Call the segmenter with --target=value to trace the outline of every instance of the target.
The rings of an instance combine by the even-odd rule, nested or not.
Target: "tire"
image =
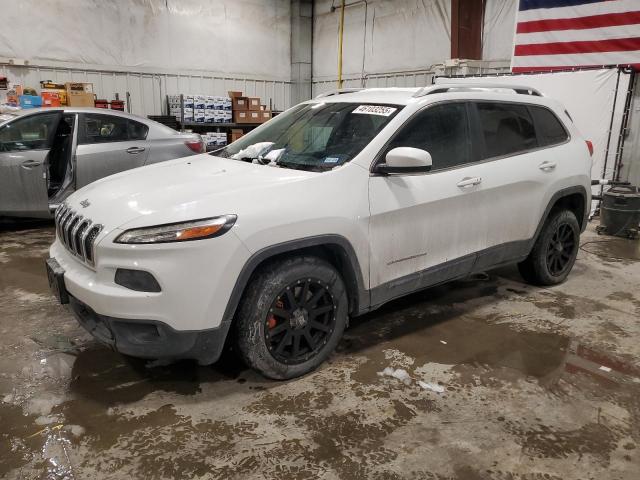
[[[239,353],[246,364],[268,378],[279,380],[295,378],[313,370],[326,360],[341,339],[347,321],[348,311],[348,300],[344,283],[338,272],[327,261],[311,256],[289,258],[281,262],[269,264],[261,270],[249,284],[243,296],[236,320],[236,343]]]
[[[575,214],[569,210],[562,209],[551,213],[545,222],[541,231],[528,257],[518,265],[521,276],[529,283],[541,286],[555,285],[563,282],[569,274],[575,262],[579,247],[580,228]]]

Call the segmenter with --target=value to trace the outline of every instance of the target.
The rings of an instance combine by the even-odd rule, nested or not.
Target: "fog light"
[[[123,269],[117,269],[115,276],[115,283],[132,290],[144,292],[160,292],[161,288],[154,276],[148,272],[139,270]]]

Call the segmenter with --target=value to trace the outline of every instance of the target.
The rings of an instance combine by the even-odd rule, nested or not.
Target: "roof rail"
[[[461,83],[456,83],[452,84],[437,84],[423,88],[416,92],[413,96],[415,98],[438,93],[445,93],[454,90],[473,90],[496,89],[503,89],[512,90],[517,94],[537,96],[543,96],[540,91],[530,86],[492,83],[471,83],[467,84]]]
[[[344,89],[339,89],[327,92],[320,94],[313,98],[317,99],[331,96],[349,93],[357,92],[365,89],[363,88],[342,88]]]

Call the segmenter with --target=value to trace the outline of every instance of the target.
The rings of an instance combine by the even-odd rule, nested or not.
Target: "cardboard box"
[[[42,105],[44,107],[61,107],[61,102],[60,97],[58,93],[53,91],[41,91]]]
[[[52,89],[46,88],[48,89],[42,89],[41,92],[41,96],[46,93],[48,93],[57,94],[60,104],[60,106],[64,106],[68,105],[67,91],[63,88],[64,89]]]
[[[94,107],[94,94],[90,93],[68,90],[67,93],[67,101],[69,106],[78,107]]]
[[[241,129],[231,129],[230,140],[232,142],[234,142],[240,138],[244,135],[244,131]]]
[[[205,115],[206,109],[202,108],[197,108],[195,109],[194,110],[194,122],[197,123],[204,123],[205,121]]]
[[[195,100],[193,95],[183,95],[183,107],[185,108],[189,108],[193,109],[194,107],[194,100]]]
[[[71,82],[65,83],[65,88],[68,92],[89,93],[93,94],[93,83]]]
[[[206,96],[202,95],[194,95],[194,109],[205,109],[206,107]]]
[[[194,112],[193,108],[184,107],[183,111],[184,121],[185,123],[189,123],[194,121]]]
[[[272,114],[270,110],[266,110],[264,111],[259,111],[260,119],[260,123],[263,123],[271,119],[272,118]]]
[[[229,96],[229,98],[223,98],[222,107],[225,110],[231,111],[232,109],[232,100]]]
[[[242,92],[240,91],[228,91],[228,96],[232,99],[237,97],[241,97],[242,96]]]
[[[205,123],[214,123],[215,121],[215,110],[205,109]]]
[[[260,99],[259,97],[247,97],[248,109],[250,110],[254,110],[259,111],[261,106]]]
[[[266,111],[267,110],[266,105],[262,104],[262,106],[261,104],[259,110],[264,111]]]
[[[233,112],[233,117],[234,123],[243,124],[255,124],[260,123],[260,115],[258,111],[241,110],[237,110]]]
[[[240,96],[238,97],[232,97],[232,110],[248,110],[248,99],[249,98]]]

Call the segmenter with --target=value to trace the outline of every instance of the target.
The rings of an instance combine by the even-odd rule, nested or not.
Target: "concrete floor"
[[[640,242],[598,237],[589,228],[573,272],[566,284],[546,289],[524,285],[513,268],[415,294],[353,322],[333,359],[315,373],[291,382],[270,382],[240,366],[231,354],[212,368],[187,363],[155,367],[123,358],[94,342],[49,294],[42,262],[54,234],[50,224],[27,227],[5,226],[0,239],[0,478],[84,478],[357,479],[640,479]],[[378,373],[386,367],[403,368],[411,375],[411,385]],[[418,380],[444,386],[444,394],[421,389]]]

